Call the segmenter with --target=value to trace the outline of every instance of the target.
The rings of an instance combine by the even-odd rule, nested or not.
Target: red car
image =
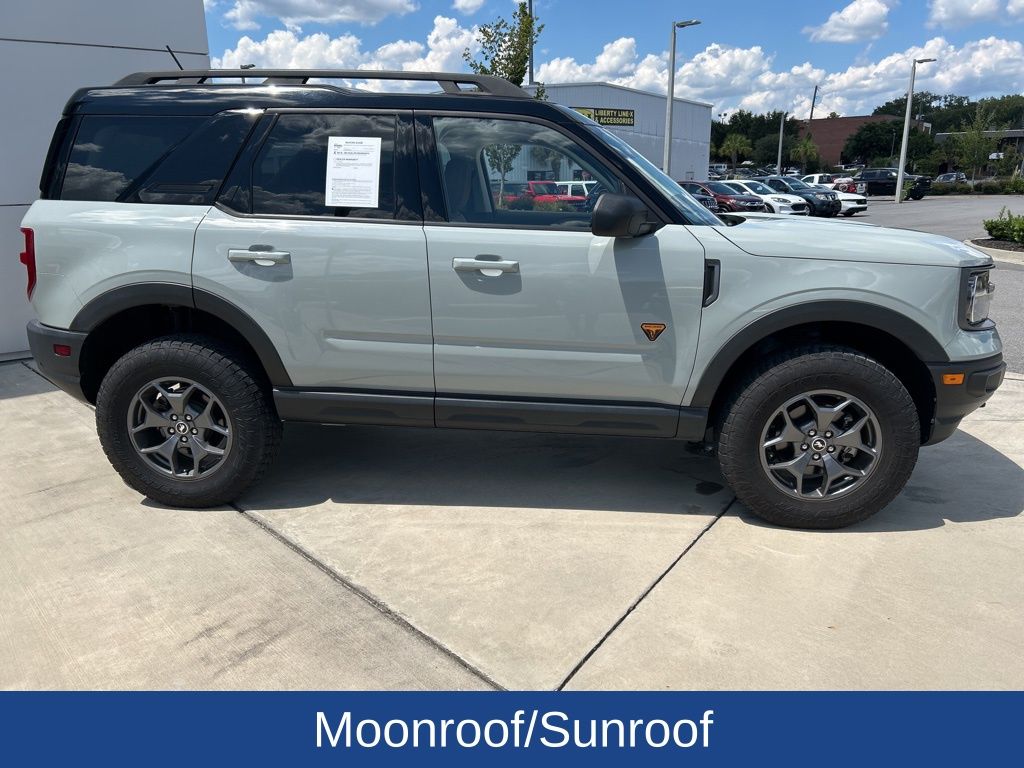
[[[715,199],[721,210],[731,212],[765,212],[764,202],[760,198],[752,195],[744,195],[724,184],[712,181],[706,182],[683,181],[678,183],[689,192],[710,196]]]
[[[557,185],[554,181],[507,182],[504,183],[503,197],[506,205],[518,199],[527,198],[536,203],[566,202],[578,207],[585,203],[586,197],[563,194],[559,193]],[[492,189],[496,200],[499,193],[499,185],[492,182]]]

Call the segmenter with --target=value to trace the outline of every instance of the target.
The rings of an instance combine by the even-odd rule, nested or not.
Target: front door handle
[[[244,262],[251,262],[261,266],[270,266],[290,263],[290,252],[272,250],[270,246],[253,245],[248,249],[229,249],[227,253],[229,261],[237,263]]]
[[[496,276],[503,273],[519,273],[519,261],[492,259],[478,257],[476,258],[453,258],[452,264],[455,271],[479,271],[488,276]]]

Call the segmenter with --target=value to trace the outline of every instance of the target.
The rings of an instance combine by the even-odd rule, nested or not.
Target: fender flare
[[[868,327],[891,336],[904,344],[924,363],[947,362],[949,358],[939,341],[915,321],[893,310],[881,306],[854,300],[822,300],[786,307],[760,318],[736,333],[720,348],[702,373],[689,405],[696,407],[710,407],[722,382],[733,365],[746,351],[767,337],[791,327],[819,322],[840,322]]]
[[[264,330],[244,311],[230,302],[212,293],[186,285],[170,283],[137,283],[116,288],[99,295],[87,303],[77,314],[71,324],[70,331],[89,333],[107,320],[124,311],[138,306],[157,305],[197,309],[220,319],[240,334],[255,352],[273,386],[292,386],[291,380],[276,349]]]

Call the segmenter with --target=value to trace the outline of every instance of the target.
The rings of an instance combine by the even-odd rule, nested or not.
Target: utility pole
[[[809,121],[813,120],[813,116],[816,102],[817,95],[819,90],[819,85],[815,85],[810,110]]]
[[[900,157],[897,178],[895,203],[899,204],[903,202],[903,186],[907,156],[909,132],[912,109],[912,103],[917,65],[937,61],[933,58],[914,59],[907,95],[907,100]]]
[[[783,112],[780,119],[780,126],[779,137],[778,152],[777,167],[776,171],[778,175],[783,175],[782,166],[783,143],[785,122],[787,113]]]
[[[529,52],[529,61],[528,84],[532,85],[535,83],[534,68],[534,39],[533,28],[535,24],[533,13],[533,0],[528,0],[528,13],[530,17],[531,28],[531,32]]]

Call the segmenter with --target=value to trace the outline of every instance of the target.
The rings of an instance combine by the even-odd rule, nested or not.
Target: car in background
[[[697,193],[691,192],[689,194],[712,213],[721,213],[721,208],[716,199],[712,196],[698,192]]]
[[[581,197],[585,199],[588,195],[591,189],[597,182],[593,180],[566,180],[555,182],[558,190],[559,194],[577,198]]]
[[[774,175],[754,179],[763,183],[777,192],[799,196],[809,204],[811,215],[821,217],[834,217],[841,211],[841,204],[837,193],[808,185],[794,177]]]
[[[582,207],[587,198],[586,194],[578,195],[564,194],[559,191],[557,183],[553,181],[504,182],[503,189],[499,182],[491,181],[491,189],[496,201],[501,194],[505,204],[510,205],[516,201],[529,200],[536,204],[565,202],[576,207]]]
[[[780,193],[761,182],[749,180],[732,180],[724,183],[738,192],[757,196],[764,202],[767,213],[794,215],[810,215],[810,205],[801,197],[796,195]]]
[[[965,174],[961,172],[951,172],[937,176],[933,183],[939,184],[952,183],[967,183],[967,178]]]
[[[850,217],[858,213],[866,211],[868,207],[868,203],[866,197],[862,194],[845,192],[837,189],[831,189],[838,197],[841,204],[840,215]],[[812,185],[828,191],[831,188],[823,183],[818,185]]]
[[[866,188],[864,183],[856,184],[851,176],[847,176],[823,173],[806,175],[801,178],[801,181],[812,186],[818,185],[826,187],[838,192],[864,195]]]
[[[757,196],[746,193],[741,193],[721,182],[713,181],[702,182],[684,181],[679,183],[684,189],[692,194],[699,193],[713,197],[724,212],[761,212],[765,210],[763,201]]]
[[[865,195],[890,195],[895,196],[898,177],[898,168],[864,168],[853,178],[856,183],[865,183]],[[921,200],[931,187],[931,181],[929,177],[910,174],[905,174],[904,179],[912,184],[908,197],[914,200]]]

